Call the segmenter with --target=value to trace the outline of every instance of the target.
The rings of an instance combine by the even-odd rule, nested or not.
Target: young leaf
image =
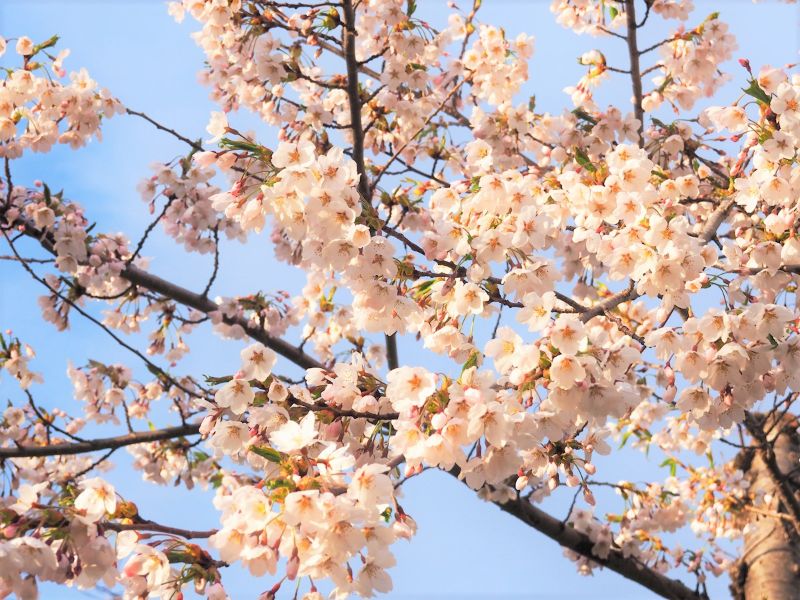
[[[580,149],[576,149],[575,154],[575,159],[578,164],[587,170],[591,172],[596,172],[597,168],[590,160],[586,154]]]
[[[253,446],[249,449],[256,454],[272,462],[276,463],[280,463],[282,459],[281,454],[276,450],[270,447],[257,446]]]
[[[751,80],[748,88],[744,88],[743,91],[750,96],[756,98],[760,102],[766,105],[770,105],[770,97],[760,86],[755,79]]]

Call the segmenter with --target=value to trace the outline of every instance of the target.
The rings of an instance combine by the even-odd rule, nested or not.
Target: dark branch
[[[695,592],[679,581],[670,578],[636,561],[632,558],[624,556],[622,551],[612,548],[607,559],[595,556],[592,552],[593,543],[589,537],[536,507],[523,497],[505,503],[494,502],[500,509],[525,523],[558,543],[563,547],[583,556],[641,585],[662,597],[677,600],[701,600],[707,597]],[[450,471],[451,475],[458,477],[458,467]]]
[[[102,523],[102,527],[107,530],[117,531],[116,532],[133,530],[134,531],[145,531],[169,534],[174,535],[188,539],[197,538],[207,538],[215,534],[217,530],[190,530],[162,525],[148,520],[145,520],[137,522],[124,524],[111,522],[106,522]]]
[[[639,122],[640,145],[644,124],[642,81],[639,58],[640,58],[637,39],[637,28],[635,10],[635,0],[625,0],[626,9],[627,31],[626,41],[628,46],[630,63],[630,71],[634,101],[634,113]]]
[[[16,448],[0,448],[0,459],[15,458],[57,456],[81,454],[101,450],[116,449],[121,447],[157,441],[161,441],[198,434],[200,426],[195,424],[188,424],[179,426],[150,431],[132,433],[116,437],[102,438],[80,442],[65,443],[42,446],[20,446]]]
[[[189,290],[150,273],[134,265],[128,265],[119,275],[133,284],[150,290],[206,314],[220,312],[220,306],[202,295]],[[223,317],[222,321],[227,324],[240,326],[250,338],[260,342],[304,369],[313,368],[325,368],[321,363],[284,340],[270,335],[261,328],[254,326],[241,317]],[[25,220],[19,219],[12,226],[21,227],[24,233],[37,241],[51,254],[56,255],[52,239],[47,233],[38,229],[31,223]]]

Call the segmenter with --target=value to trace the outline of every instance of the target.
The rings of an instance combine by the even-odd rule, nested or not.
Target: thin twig
[[[203,151],[203,147],[199,142],[190,140],[190,139],[180,134],[174,130],[165,126],[142,112],[136,111],[127,107],[126,109],[127,114],[139,117],[147,121],[160,130],[170,134],[179,140],[187,144],[197,151]]]

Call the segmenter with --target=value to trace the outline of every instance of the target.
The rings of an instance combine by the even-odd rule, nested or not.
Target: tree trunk
[[[751,483],[751,498],[758,498],[754,505],[761,513],[752,512],[741,557],[731,570],[731,591],[736,600],[800,600],[800,537],[797,523],[787,505],[792,500],[782,501],[781,495],[791,494],[796,500],[800,486],[797,470],[800,465],[800,439],[797,432],[797,421],[795,417],[786,415],[777,426],[770,427],[776,421],[754,416],[747,424],[754,442],[752,448],[742,452],[737,459]],[[768,443],[772,450],[765,449]]]

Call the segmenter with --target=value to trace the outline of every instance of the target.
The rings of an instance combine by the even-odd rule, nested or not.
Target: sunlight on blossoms
[[[795,64],[755,64],[748,57],[770,32],[735,38],[728,2],[706,14],[691,0],[552,0],[552,21],[512,35],[496,18],[499,4],[465,0],[438,5],[420,0],[302,1],[178,0],[165,9],[191,36],[204,60],[178,66],[197,75],[213,106],[202,126],[187,133],[122,101],[80,66],[68,66],[73,39],[0,37],[0,256],[15,303],[0,333],[0,376],[5,404],[0,411],[0,598],[35,599],[85,593],[125,599],[238,598],[322,600],[406,593],[398,572],[408,543],[439,579],[445,570],[418,538],[416,478],[438,477],[492,505],[524,532],[532,528],[558,543],[580,576],[609,572],[628,580],[642,596],[702,600],[724,591],[740,600],[795,598],[800,585],[800,436],[796,405],[800,391],[800,75]],[[58,168],[66,151],[92,152],[104,136],[123,136],[122,121],[180,145],[180,155],[156,146],[150,169],[139,174],[137,214],[114,197],[95,203]],[[550,85],[534,47],[554,70],[559,54],[568,54],[575,83],[557,90],[563,110],[529,93]],[[575,47],[546,47],[548,28],[570,30]],[[505,559],[511,551],[480,539],[481,549]],[[177,495],[158,509],[154,486]],[[27,305],[35,305],[42,329],[32,329]],[[64,349],[70,358],[51,373],[50,362]],[[123,234],[108,224],[114,214],[128,227]],[[467,511],[433,497],[443,511]],[[798,58],[787,44],[784,63]],[[549,575],[533,564],[529,575]]]

